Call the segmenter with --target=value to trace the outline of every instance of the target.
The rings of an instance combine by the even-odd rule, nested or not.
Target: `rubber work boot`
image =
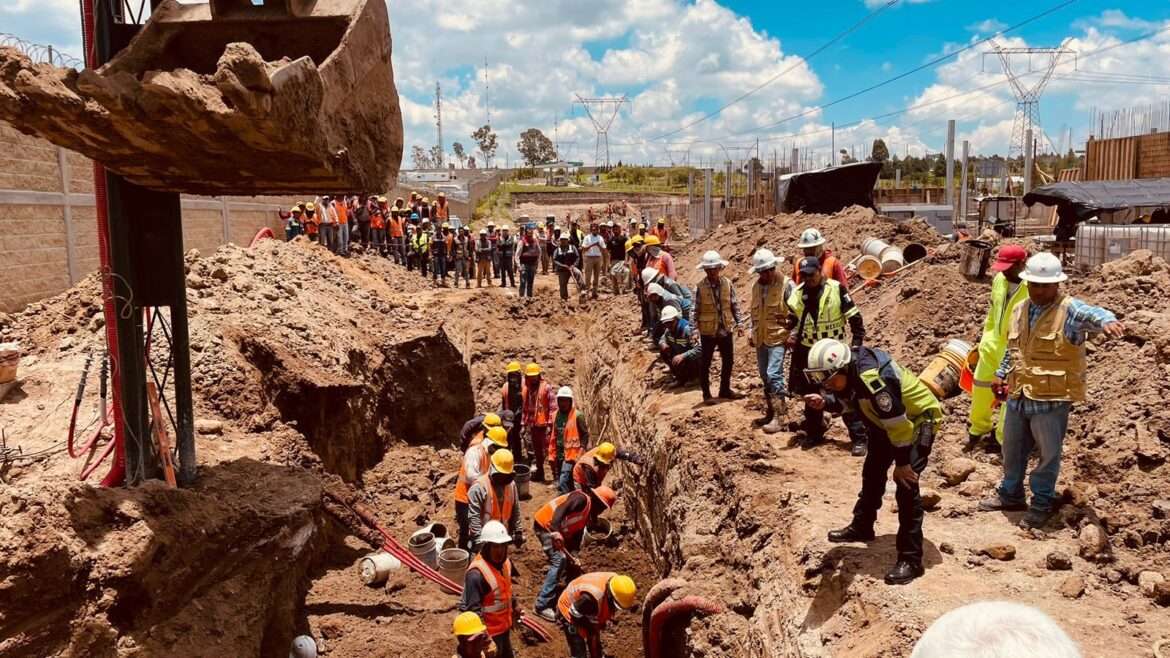
[[[893,568],[885,574],[884,581],[889,585],[899,585],[906,584],[923,575],[925,570],[921,564],[915,564],[905,560],[899,560]]]
[[[866,532],[861,531],[855,528],[851,524],[843,528],[836,530],[831,530],[828,534],[828,542],[835,543],[868,542],[875,540],[875,535],[872,529]]]
[[[978,504],[979,511],[1022,511],[1027,509],[1027,505],[1023,502],[1013,503],[1006,502],[998,494],[994,494],[982,500]]]
[[[771,420],[761,428],[767,434],[777,434],[785,428],[785,423],[787,407],[784,398],[780,398],[776,412]]]
[[[764,398],[766,407],[764,416],[753,420],[752,425],[756,427],[761,427],[767,425],[773,421],[775,415],[771,395],[765,391]]]

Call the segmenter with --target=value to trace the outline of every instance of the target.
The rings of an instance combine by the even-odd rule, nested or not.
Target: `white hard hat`
[[[850,363],[852,355],[848,346],[836,339],[825,338],[819,340],[810,348],[805,373],[812,384],[819,384],[830,377]]]
[[[665,322],[679,318],[681,315],[680,311],[674,305],[668,305],[663,308],[660,317],[660,322]]]
[[[825,244],[825,239],[819,230],[815,228],[808,228],[802,232],[797,246],[800,248],[806,248],[818,246]]]
[[[1068,277],[1063,271],[1060,259],[1050,252],[1041,252],[1034,255],[1027,260],[1024,271],[1020,274],[1020,278],[1030,282],[1043,284],[1052,283],[1059,283],[1065,281]]]
[[[642,270],[641,277],[644,285],[649,285],[660,273],[658,269],[647,267]]]
[[[718,252],[714,250],[709,250],[703,254],[701,261],[697,269],[704,270],[722,267],[724,267],[729,263],[725,260],[723,260]]]
[[[482,529],[478,539],[479,543],[504,544],[509,544],[512,540],[505,527],[501,522],[493,520],[486,523]]]
[[[764,248],[760,248],[753,254],[752,261],[752,271],[758,273],[775,267],[780,262],[771,250]]]
[[[656,283],[651,283],[647,288],[647,293],[657,295],[661,297],[665,296],[666,291],[667,290],[660,285]]]
[[[290,648],[289,658],[316,658],[318,654],[317,646],[315,641],[312,637],[305,635],[301,635],[294,638]]]
[[[556,397],[561,398],[573,399],[573,393],[572,389],[568,386],[563,386],[558,389]]]

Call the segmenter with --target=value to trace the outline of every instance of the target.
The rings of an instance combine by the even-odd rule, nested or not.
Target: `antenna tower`
[[[1038,139],[1042,133],[1039,115],[1039,99],[1051,79],[1056,67],[1064,57],[1071,55],[1076,68],[1076,52],[1062,47],[1052,48],[1006,48],[992,42],[993,51],[984,53],[984,64],[988,55],[997,56],[1009,81],[1017,100],[1017,105],[1008,155],[1008,159],[1024,156],[1028,129],[1032,130],[1034,139]]]
[[[435,113],[438,151],[435,164],[438,169],[444,167],[444,145],[442,131],[441,104],[441,92],[440,83],[436,81],[435,100]]]

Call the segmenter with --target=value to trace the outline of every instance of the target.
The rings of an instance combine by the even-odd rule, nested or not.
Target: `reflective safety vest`
[[[494,566],[479,555],[469,564],[468,571],[478,570],[489,587],[489,592],[482,598],[481,616],[490,636],[498,636],[509,632],[513,625],[511,567],[510,560],[505,560],[501,571],[497,571]]]
[[[344,201],[334,201],[333,204],[336,212],[338,224],[348,224],[348,207]]]
[[[500,409],[513,411],[514,413],[520,411],[509,406],[509,389],[508,382],[505,380],[501,390],[501,404]],[[523,408],[526,398],[526,388],[521,381],[520,389],[521,405],[521,409]]]
[[[561,595],[558,601],[558,611],[563,619],[572,625],[573,619],[569,608],[584,594],[590,594],[598,603],[598,612],[595,622],[597,628],[603,627],[613,616],[613,611],[607,594],[609,581],[618,574],[612,572],[595,572],[582,575],[570,582]],[[580,629],[584,635],[585,629]]]
[[[487,490],[487,506],[481,510],[481,526],[492,520],[496,520],[507,526],[517,499],[517,490],[514,482],[507,484],[504,488],[504,494],[502,498],[497,497],[495,489],[488,474],[486,473],[476,481]]]
[[[1008,337],[1008,347],[1012,355],[1012,367],[1007,381],[1012,398],[1022,394],[1027,398],[1035,400],[1082,402],[1085,397],[1086,367],[1086,349],[1084,343],[1075,346],[1065,337],[1064,330],[1071,298],[1065,295],[1042,312],[1033,326],[1029,326],[1028,313],[1029,304],[1020,303],[1014,310]]]
[[[820,296],[817,317],[813,318],[811,312],[807,317],[803,317],[805,308],[803,294],[804,284],[798,285],[788,298],[788,305],[796,316],[798,329],[803,324],[803,330],[799,337],[801,344],[810,347],[819,340],[825,338],[844,340],[846,335],[845,328],[847,319],[858,314],[859,310],[855,306],[843,314],[841,308],[842,300],[840,286],[835,280],[824,280],[822,284],[822,290]]]
[[[482,440],[482,436],[477,444],[474,439],[461,463],[453,497],[456,502],[467,504],[469,500],[467,493],[470,487],[479,474],[488,472],[490,465],[490,458],[488,454],[487,445]],[[478,473],[470,475],[466,472],[467,456],[477,459],[480,467]]]
[[[529,387],[526,381],[521,387],[523,415],[524,421],[533,426],[547,426],[551,421],[548,411],[548,398],[551,394],[551,386],[546,382],[541,380],[534,399],[530,399],[529,392]],[[534,404],[534,408],[529,406]]]
[[[735,325],[731,309],[731,284],[730,279],[721,276],[719,280],[719,296],[717,300],[711,286],[705,278],[698,285],[698,297],[699,303],[697,321],[700,335],[713,336],[717,334],[721,319],[724,330],[731,331]]]
[[[418,231],[412,239],[412,246],[415,252],[419,254],[422,254],[428,251],[430,244],[430,234],[424,231]]]
[[[1021,280],[1014,294],[1009,297],[1011,284],[1003,274],[999,272],[992,281],[990,307],[984,323],[978,349],[979,361],[975,369],[975,386],[990,388],[993,383],[995,374],[1007,350],[1009,328],[1014,308],[1028,299],[1028,285],[1026,281]]]
[[[753,285],[751,305],[752,334],[756,346],[767,346],[771,347],[783,344],[787,338],[789,332],[786,325],[789,310],[783,294],[787,281],[785,277],[778,274],[772,284],[765,286],[757,282]]]
[[[877,367],[858,372],[858,377],[866,389],[865,393],[857,396],[857,405],[862,414],[875,426],[882,429],[893,446],[904,447],[913,443],[917,426],[928,419],[941,420],[943,416],[942,408],[938,400],[926,385],[913,373],[895,362],[885,353],[877,353],[886,360],[877,362]],[[902,413],[892,414],[893,402],[888,402],[896,398],[900,402]],[[893,383],[891,379],[896,379],[897,391],[888,390],[887,382]],[[886,402],[891,407],[883,408],[883,395]]]
[[[574,491],[567,494],[561,495],[542,506],[534,516],[534,522],[549,532],[559,532],[566,538],[584,530],[589,520],[592,501],[587,493],[580,491]],[[558,529],[551,526],[556,510],[567,503],[571,497],[585,497],[586,504],[581,512],[562,516],[561,525]]]
[[[564,453],[563,460],[574,462],[579,459],[582,449],[577,422],[577,412],[575,408],[569,412],[564,428],[564,433],[562,439]],[[551,464],[556,462],[556,444],[553,436],[548,447],[548,462]]]
[[[603,464],[595,459],[598,449],[596,447],[584,453],[574,466],[572,473],[573,481],[584,486],[600,486],[604,480],[612,465]],[[586,470],[591,467],[597,476],[597,482],[592,485],[587,481]]]
[[[654,228],[649,230],[649,233],[658,237],[662,243],[666,243],[669,235],[669,230],[664,226],[659,227],[657,226]]]
[[[375,211],[370,214],[370,219],[371,229],[378,230],[385,228],[385,221],[383,211]]]

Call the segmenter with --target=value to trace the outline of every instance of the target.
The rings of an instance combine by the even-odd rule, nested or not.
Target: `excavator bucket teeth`
[[[129,45],[99,69],[81,71],[33,63],[16,49],[0,48],[0,118],[22,131],[90,157],[133,182],[151,189],[211,195],[368,192],[388,189],[397,174],[403,146],[402,118],[393,77],[388,16],[385,0],[270,0],[257,6],[250,0],[214,0],[209,4],[181,4],[175,0],[164,0]]]

